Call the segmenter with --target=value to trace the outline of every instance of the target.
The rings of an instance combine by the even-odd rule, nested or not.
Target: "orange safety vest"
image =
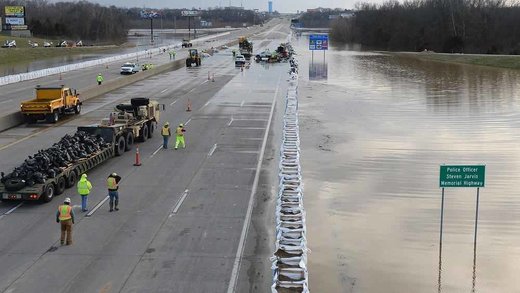
[[[184,135],[183,130],[183,128],[179,127],[176,129],[176,132],[177,136],[182,136]]]
[[[117,188],[117,183],[115,178],[113,177],[109,177],[107,180],[107,185],[108,189],[112,190],[116,190]]]
[[[162,130],[162,135],[164,136],[168,136],[170,135],[170,131],[169,127],[163,127]]]
[[[59,217],[58,217],[60,221],[68,220],[72,219],[72,214],[71,216],[72,208],[70,205],[60,205],[58,209],[59,211]]]

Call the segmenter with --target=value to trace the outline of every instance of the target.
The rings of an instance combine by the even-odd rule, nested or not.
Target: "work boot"
[[[116,205],[115,210],[115,211],[119,211],[119,209]]]

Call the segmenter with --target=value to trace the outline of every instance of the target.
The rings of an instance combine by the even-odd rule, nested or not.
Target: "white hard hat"
[[[117,176],[117,172],[116,174],[115,172],[110,175],[112,176]]]
[[[70,204],[71,203],[71,199],[69,198],[65,198],[64,201],[64,203],[69,203]]]

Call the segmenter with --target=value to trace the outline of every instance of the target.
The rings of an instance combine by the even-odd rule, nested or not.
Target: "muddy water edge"
[[[520,197],[518,193],[520,181],[520,89],[520,71],[465,65],[429,62],[395,56],[333,48],[326,53],[324,66],[323,52],[315,52],[313,58],[307,48],[308,41],[305,35],[295,41],[300,65],[300,128],[308,229],[310,289],[314,292],[412,293],[431,292],[520,292]],[[486,164],[486,187],[481,189],[477,249],[473,250],[476,188],[452,188],[446,190],[442,258],[439,266],[439,236],[441,193],[439,187],[439,168],[440,164]]]

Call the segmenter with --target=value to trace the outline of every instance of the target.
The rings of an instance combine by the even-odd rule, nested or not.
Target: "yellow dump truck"
[[[66,114],[79,114],[81,111],[81,107],[82,103],[79,98],[79,95],[76,90],[62,86],[60,87],[45,87],[37,86],[35,90],[36,94],[36,98],[29,101],[25,101],[21,103],[21,112],[28,123],[33,123],[39,120],[45,120],[50,123],[56,123],[60,117]]]

